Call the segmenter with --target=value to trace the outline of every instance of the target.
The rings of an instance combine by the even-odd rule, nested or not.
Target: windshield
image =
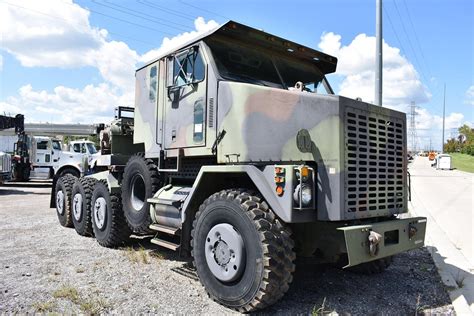
[[[54,150],[61,150],[61,145],[59,141],[55,140],[52,141],[52,146]]]
[[[245,45],[221,40],[215,38],[207,41],[208,46],[210,47],[219,72],[221,76],[227,79],[244,82],[285,89],[293,89],[299,81],[304,84],[301,90],[309,92],[331,93],[325,89],[321,89],[324,75],[314,64],[289,55],[285,56],[278,54],[274,54]]]
[[[93,143],[86,143],[86,145],[90,154],[94,154],[98,152],[97,151]]]

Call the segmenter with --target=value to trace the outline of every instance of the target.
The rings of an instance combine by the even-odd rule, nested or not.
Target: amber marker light
[[[285,168],[279,167],[275,167],[275,174],[284,174],[285,172]]]
[[[282,186],[277,186],[276,188],[276,192],[278,196],[282,196],[284,192],[284,190]]]
[[[302,168],[301,166],[300,173],[303,178],[305,178],[309,176],[309,171],[308,167],[303,166]]]
[[[275,183],[280,184],[285,182],[285,178],[283,177],[276,176],[275,179]]]

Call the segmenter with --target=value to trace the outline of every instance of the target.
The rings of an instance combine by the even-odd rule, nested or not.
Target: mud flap
[[[409,250],[424,246],[426,226],[427,221],[425,217],[414,217],[416,218],[399,219],[365,225],[351,226],[338,228],[338,230],[343,231],[344,235],[348,258],[348,264],[344,268],[390,256]]]

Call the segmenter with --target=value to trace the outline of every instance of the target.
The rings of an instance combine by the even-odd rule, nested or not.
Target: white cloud
[[[82,89],[76,89],[59,86],[54,89],[53,94],[43,90],[39,91],[33,89],[32,85],[26,85],[20,88],[18,92],[18,96],[7,98],[6,102],[0,102],[0,112],[21,113],[25,115],[28,122],[79,123],[107,122],[111,121],[114,108],[118,105],[131,105],[133,101],[133,93],[123,94],[117,93],[117,89],[106,83],[103,83],[96,86],[92,85],[88,85]]]
[[[364,34],[357,35],[349,45],[345,46],[341,45],[341,36],[330,32],[322,35],[321,40],[318,46],[325,52],[331,55],[338,57],[338,67],[336,73],[344,77],[339,88],[339,94],[353,98],[360,97],[366,101],[373,102],[374,98],[374,90],[375,74],[374,70],[375,62],[375,37],[371,37]],[[392,47],[384,42],[383,45],[383,104],[386,106],[398,106],[401,104],[409,104],[412,100],[418,104],[428,102],[432,96],[420,80],[417,72],[414,67],[405,57],[401,56],[398,48]]]
[[[133,81],[135,64],[138,60],[138,54],[125,43],[107,40],[107,30],[92,27],[89,22],[90,12],[69,0],[47,0],[43,1],[25,0],[18,0],[13,3],[2,5],[0,9],[0,28],[2,32],[2,49],[13,55],[24,67],[47,67],[74,68],[88,66],[96,67],[105,81],[109,82],[126,92],[133,90]]]
[[[151,50],[140,57],[140,61],[145,62],[152,60],[165,53],[172,51],[176,47],[185,43],[191,41],[199,35],[216,28],[220,25],[216,21],[212,20],[205,22],[204,18],[198,17],[194,22],[195,29],[194,31],[182,33],[174,37],[170,38],[167,37],[163,38],[161,46],[159,48]]]
[[[465,102],[466,104],[474,106],[474,85],[471,85],[468,89],[465,94]]]
[[[18,90],[18,94],[0,102],[0,112],[4,111],[13,114],[24,113],[28,122],[36,121],[85,123],[98,122],[108,122],[112,119],[113,109],[119,105],[134,106],[134,74],[137,64],[187,41],[200,34],[218,26],[214,20],[206,21],[200,16],[194,22],[195,30],[164,39],[161,46],[148,52],[141,56],[124,42],[107,40],[107,30],[92,27],[89,22],[89,11],[72,2],[72,0],[51,0],[39,1],[18,0],[9,5],[0,5],[0,28],[3,37],[1,49],[11,54],[25,67],[43,67],[76,68],[88,66],[96,67],[105,82],[94,85],[88,85],[81,89],[58,86],[51,91],[35,90],[31,84],[25,85]]]

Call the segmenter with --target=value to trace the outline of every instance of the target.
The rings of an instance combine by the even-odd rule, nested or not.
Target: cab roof
[[[254,28],[232,21],[228,22],[215,28],[203,33],[189,41],[178,46],[160,55],[137,70],[137,71],[171,54],[202,40],[217,36],[225,38],[229,38],[229,40],[239,40],[244,41],[248,44],[269,49],[270,50],[279,52],[283,54],[290,54],[313,63],[325,74],[334,73],[337,65],[337,58],[308,47],[276,36]]]

